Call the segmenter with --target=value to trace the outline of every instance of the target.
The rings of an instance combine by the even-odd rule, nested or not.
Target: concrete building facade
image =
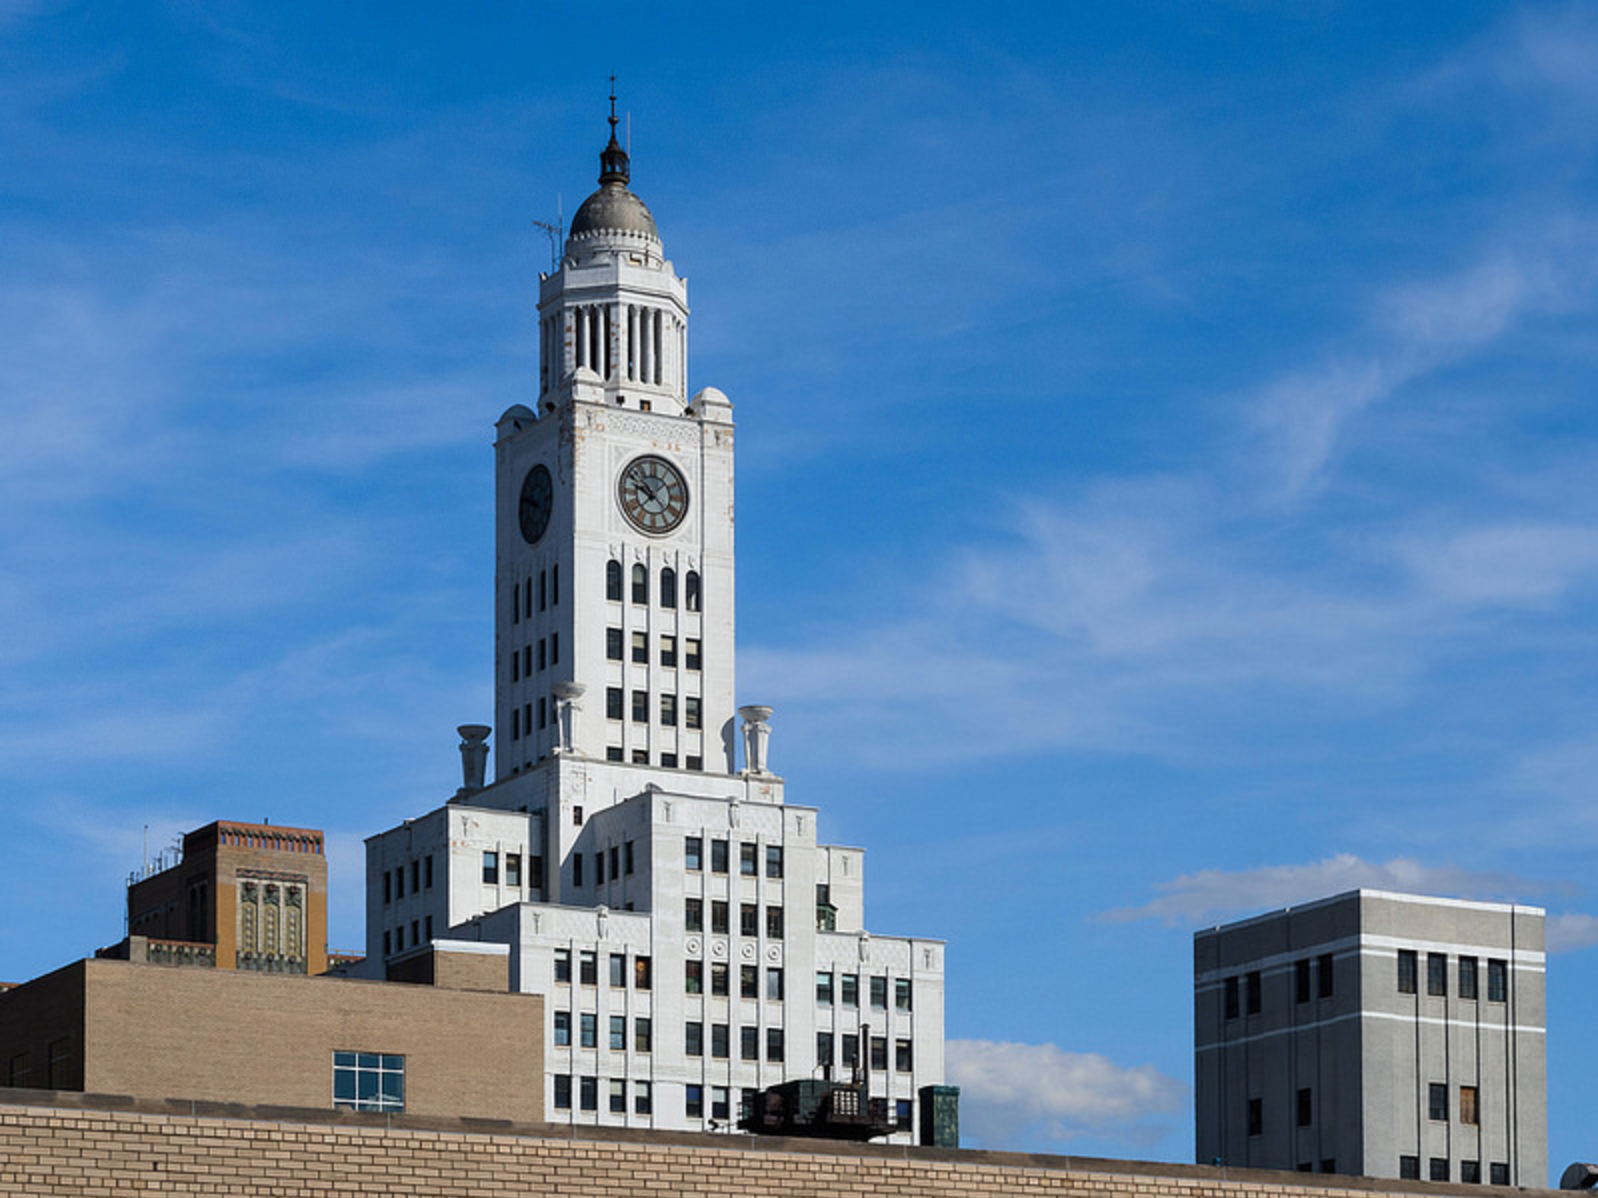
[[[1195,934],[1195,1056],[1196,1158],[1203,1163],[1355,1174],[1373,1177],[1542,1187],[1547,1178],[1544,912],[1537,908],[1360,890]]]
[[[367,977],[392,977],[436,935],[507,944],[513,987],[547,995],[545,1102],[552,1118],[579,1123],[685,1129],[724,1127],[738,1119],[740,1099],[776,1082],[863,1070],[909,1142],[922,1089],[943,1080],[943,943],[932,939],[874,936],[864,926],[863,850],[821,843],[816,809],[786,803],[784,781],[768,767],[769,707],[736,707],[732,404],[714,387],[687,393],[687,288],[666,258],[652,214],[629,188],[630,164],[613,133],[601,156],[600,188],[576,212],[559,268],[541,281],[539,411],[516,404],[496,424],[495,781],[485,786],[488,726],[462,726],[463,786],[449,803],[367,840]]]

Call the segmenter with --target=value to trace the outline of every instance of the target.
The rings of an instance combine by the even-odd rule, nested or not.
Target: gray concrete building
[[[1548,1185],[1546,1135],[1544,912],[1537,908],[1359,890],[1194,934],[1196,1159],[1203,1163],[1400,1178],[1539,1187]]]

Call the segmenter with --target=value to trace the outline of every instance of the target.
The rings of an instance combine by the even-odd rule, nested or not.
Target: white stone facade
[[[921,1087],[943,1084],[943,942],[871,935],[864,928],[863,850],[817,843],[817,810],[785,803],[783,781],[766,767],[767,708],[735,706],[732,405],[713,387],[687,397],[687,285],[674,274],[646,208],[627,188],[627,160],[613,139],[602,157],[601,188],[578,211],[559,271],[541,281],[539,411],[513,406],[496,426],[495,782],[478,789],[468,764],[467,786],[443,807],[367,840],[367,973],[382,977],[393,960],[443,937],[508,945],[512,988],[547,996],[546,1108],[554,1121],[700,1130],[733,1126],[744,1092],[792,1079],[848,1075],[856,1063],[901,1123],[894,1139],[914,1140]]]

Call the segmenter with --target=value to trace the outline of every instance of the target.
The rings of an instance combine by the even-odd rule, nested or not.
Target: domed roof
[[[616,140],[615,95],[611,94],[610,141],[601,154],[600,189],[586,199],[573,217],[568,236],[573,238],[605,231],[643,234],[658,241],[659,235],[653,217],[642,200],[629,190],[630,166],[628,155]]]

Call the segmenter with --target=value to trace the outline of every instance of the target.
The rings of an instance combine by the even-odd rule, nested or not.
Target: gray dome
[[[654,219],[643,201],[621,181],[609,181],[586,199],[573,217],[568,236],[575,237],[602,231],[617,231],[644,234],[658,241],[659,235]]]

